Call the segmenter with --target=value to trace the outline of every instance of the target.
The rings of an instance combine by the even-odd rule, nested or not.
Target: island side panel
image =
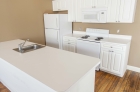
[[[55,91],[42,83],[30,76],[17,68],[10,64],[4,60],[0,58],[0,81],[12,92],[57,92]]]
[[[94,92],[95,80],[95,67],[93,68],[86,74],[80,79],[78,80],[80,81],[78,81],[73,85],[66,91],[64,92]]]

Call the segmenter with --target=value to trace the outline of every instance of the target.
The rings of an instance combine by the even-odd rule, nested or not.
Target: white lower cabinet
[[[101,58],[101,62],[100,69],[106,72],[108,72],[116,75],[122,77],[124,74],[126,70],[127,62],[128,62],[129,48],[130,44],[122,45],[123,44],[108,43],[103,43],[101,48],[101,52],[100,56]]]
[[[102,70],[103,69],[108,71],[109,69],[110,71],[109,67],[110,63],[109,65],[110,56],[110,52],[108,50],[104,49],[102,50],[101,51],[101,61],[102,61],[100,66]]]
[[[101,62],[102,60],[101,65],[101,69],[103,69],[107,71],[109,71],[116,74],[120,74],[121,72],[121,65],[123,64],[124,52],[115,51],[111,50],[107,49],[109,50],[104,49],[106,50],[102,50],[101,53]]]
[[[70,52],[75,52],[76,50],[76,38],[72,37],[68,37],[64,36],[63,39],[63,50],[72,51]]]

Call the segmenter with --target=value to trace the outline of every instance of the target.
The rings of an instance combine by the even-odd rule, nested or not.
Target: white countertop
[[[57,91],[61,92],[66,90],[72,86],[75,83],[83,76],[89,71],[100,63],[99,61],[100,61],[99,59],[79,54],[61,50],[49,47],[46,46],[46,47],[33,51],[22,54],[13,50],[15,48],[17,48],[18,44],[23,42],[23,40],[13,40],[11,41],[1,42],[0,45],[0,58],[1,58],[18,68],[24,72],[38,80],[54,90]],[[27,42],[27,45],[32,44],[31,42]]]
[[[131,39],[125,39],[117,37],[117,35],[113,35],[111,33],[109,37],[104,37],[104,39],[100,40],[101,43],[106,42],[110,42],[122,44],[127,44],[131,42]],[[69,35],[64,35],[66,36],[78,38],[80,38],[85,35],[87,34],[67,34]],[[96,39],[96,37],[93,37],[93,39]],[[114,37],[112,36],[116,36],[116,38]],[[119,35],[118,34],[118,36],[119,36]]]

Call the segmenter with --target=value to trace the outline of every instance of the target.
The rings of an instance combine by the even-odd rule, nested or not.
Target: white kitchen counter
[[[109,37],[105,37],[104,39],[100,40],[101,43],[106,42],[110,42],[122,44],[127,44],[131,42],[131,40],[129,39],[124,39],[124,36],[122,39],[122,36],[118,35],[119,36],[110,34]],[[70,37],[74,37],[78,39],[79,38],[80,38],[85,35],[87,34],[67,34],[69,35],[64,35]],[[119,37],[120,37],[120,38],[119,39]]]
[[[31,76],[47,86],[58,92],[63,92],[67,90],[81,78],[89,71],[97,66],[100,62],[99,62],[100,60],[99,59],[83,55],[62,50],[54,48],[48,47],[47,46],[43,48],[29,52],[23,54],[15,51],[13,49],[18,47],[18,44],[23,42],[23,40],[11,40],[13,41],[0,42],[0,58],[6,61],[17,68]],[[31,42],[27,42],[27,45],[32,44]]]

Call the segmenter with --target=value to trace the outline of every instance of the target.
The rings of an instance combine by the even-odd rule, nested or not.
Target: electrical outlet
[[[118,29],[117,32],[118,33],[121,31]]]

